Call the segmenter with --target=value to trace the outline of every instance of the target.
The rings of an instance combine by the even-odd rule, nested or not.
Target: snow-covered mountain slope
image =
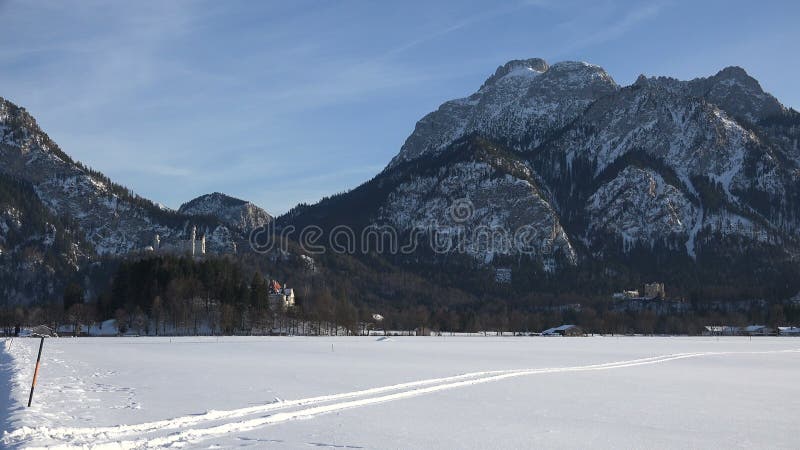
[[[577,257],[569,238],[562,228],[558,215],[540,187],[528,165],[489,142],[478,138],[470,138],[457,143],[449,151],[456,153],[459,157],[425,173],[416,173],[394,187],[378,211],[378,223],[391,225],[403,232],[415,229],[429,230],[433,227],[438,234],[451,236],[453,248],[457,244],[463,247],[459,250],[488,264],[497,256],[507,256],[525,253],[547,262],[559,254],[566,262],[575,264]]]
[[[669,184],[662,176],[652,169],[629,166],[624,169],[612,180],[601,185],[587,201],[586,210],[590,218],[588,233],[593,236],[598,232],[621,236],[627,242],[644,239],[650,242],[657,241],[666,236],[677,235],[689,236],[698,220],[698,208],[679,187]]]
[[[183,214],[197,216],[208,216],[215,217],[227,226],[238,230],[247,231],[265,225],[273,219],[266,211],[250,202],[229,196],[218,192],[203,195],[181,205],[177,212]]]
[[[398,154],[378,177],[359,188],[315,206],[298,208],[280,222],[309,223],[335,215],[334,209],[356,208],[362,225],[388,223],[407,231],[434,222],[448,226],[448,210],[459,197],[471,200],[475,210],[468,227],[497,227],[512,231],[525,223],[538,230],[535,237],[542,243],[555,238],[577,264],[583,256],[601,258],[639,246],[655,252],[665,249],[697,259],[698,252],[723,249],[729,254],[747,254],[748,249],[770,247],[789,259],[798,254],[800,225],[800,150],[800,114],[783,106],[740,67],[729,67],[712,76],[686,81],[663,77],[641,77],[632,85],[620,88],[602,68],[587,63],[565,62],[549,65],[541,59],[514,60],[500,67],[474,95],[446,102],[419,121]],[[475,246],[466,246],[478,261],[490,262],[494,255]]]
[[[618,87],[612,78],[600,67],[582,62],[562,62],[549,66],[543,59],[512,60],[500,67],[483,85],[478,91],[468,97],[446,102],[440,106],[438,110],[427,115],[417,123],[414,131],[407,139],[400,152],[391,162],[390,168],[402,161],[409,161],[424,155],[434,155],[442,151],[452,142],[468,134],[477,133],[486,138],[501,142],[515,149],[524,150],[535,148],[551,133],[572,121],[589,105],[598,98],[616,91]]]
[[[639,78],[635,84],[597,101],[555,139],[548,143],[539,157],[549,178],[558,177],[560,160],[569,166],[578,161],[594,168],[591,176],[598,177],[608,168],[634,153],[641,153],[675,177],[668,202],[649,204],[646,216],[671,217],[675,223],[697,225],[686,229],[673,229],[668,233],[656,223],[638,228],[634,234],[616,227],[618,237],[646,243],[675,234],[682,234],[690,255],[699,232],[728,234],[727,227],[720,227],[710,208],[726,216],[738,216],[744,225],[741,234],[745,236],[767,232],[779,240],[783,237],[794,239],[797,228],[796,213],[798,205],[788,194],[795,190],[797,165],[777,146],[765,139],[759,126],[733,116],[733,112],[745,117],[774,117],[766,114],[783,114],[786,108],[772,103],[773,98],[761,91],[754,79],[752,84],[758,91],[743,91],[738,83],[731,84],[724,74],[744,72],[737,68],[724,70],[714,77],[686,82],[665,78]],[[588,213],[597,218],[599,205],[594,201],[603,197],[618,197],[615,203],[625,202],[642,207],[642,200],[652,196],[651,184],[640,178],[641,172],[621,171],[617,183],[603,185],[603,192],[595,193]],[[704,86],[702,92],[710,93],[710,98],[696,96],[698,84]],[[763,200],[779,209],[768,212],[764,207]],[[687,198],[696,198],[694,207],[688,207]],[[710,99],[723,99],[724,109]],[[599,228],[600,224],[589,221],[589,228]],[[716,194],[709,198],[709,189]]]
[[[197,226],[199,234],[207,234],[207,246],[210,252],[228,252],[233,246],[233,242],[243,239],[238,230],[234,230],[212,215],[196,216],[175,212],[136,195],[124,187],[115,184],[105,176],[74,161],[53,142],[26,110],[0,98],[0,173],[29,182],[40,200],[55,216],[73,219],[87,242],[91,244],[97,254],[118,255],[140,250],[152,243],[155,235],[160,235],[161,242],[178,248],[183,240],[187,239],[192,226]]]

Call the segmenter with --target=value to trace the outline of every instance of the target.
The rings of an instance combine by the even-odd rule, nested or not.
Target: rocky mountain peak
[[[250,202],[217,192],[200,196],[183,204],[177,211],[181,214],[196,216],[210,216],[216,218],[226,225],[244,231],[248,231],[271,222],[272,218],[266,211]]]
[[[619,89],[617,84],[613,79],[602,67],[584,62],[572,61],[564,61],[552,65],[536,82],[531,88],[552,99],[556,96],[568,99],[594,100]]]
[[[723,69],[713,76],[706,78],[699,78],[688,82],[689,87],[693,94],[702,97],[715,104],[732,116],[752,122],[758,122],[768,117],[783,113],[785,109],[776,98],[764,91],[758,81],[752,77],[742,68],[738,66],[730,66]]]
[[[477,133],[489,138],[509,142],[518,150],[530,150],[538,145],[552,132],[573,120],[595,100],[620,88],[601,67],[583,62],[560,62],[550,66],[543,59],[533,58],[522,60],[513,60],[499,67],[478,91],[467,97],[446,102],[436,110],[421,119],[389,167],[426,155],[434,155],[443,151],[452,142],[471,133]]]
[[[240,206],[248,203],[247,201],[240,199],[218,192],[212,192],[214,193],[202,195],[181,205],[180,210],[187,210],[202,205],[213,204],[221,207]]]
[[[529,59],[512,60],[497,68],[494,74],[485,81],[481,89],[494,84],[500,80],[507,76],[534,76],[546,72],[549,68],[548,62],[540,58],[531,58]]]
[[[714,77],[720,79],[734,79],[750,83],[755,82],[757,85],[757,81],[748,74],[745,69],[739,66],[728,66],[719,71]]]

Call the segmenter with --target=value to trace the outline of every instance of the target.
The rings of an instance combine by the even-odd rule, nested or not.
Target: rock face
[[[390,224],[407,231],[433,222],[453,227],[448,211],[457,199],[468,199],[474,210],[469,220],[459,225],[473,229],[480,226],[513,230],[525,224],[536,230],[535,238],[542,246],[558,250],[567,264],[580,264],[583,258],[605,258],[637,248],[680,253],[695,260],[701,252],[724,250],[733,255],[743,255],[750,249],[770,249],[790,259],[797,255],[800,226],[799,152],[800,114],[783,106],[740,67],[729,67],[710,77],[684,81],[671,78],[642,76],[632,85],[620,88],[602,68],[582,62],[563,62],[550,65],[540,59],[514,60],[500,67],[472,96],[446,102],[420,120],[398,154],[378,177],[349,193],[311,207],[297,209],[278,222],[309,223],[303,218],[331,216],[333,209],[358,208],[363,224]],[[499,254],[468,241],[464,248],[477,260],[488,264]]]
[[[649,242],[657,241],[664,236],[679,235],[688,235],[697,227],[698,209],[680,189],[666,182],[662,176],[652,169],[629,166],[624,169],[612,180],[601,185],[587,200],[586,209],[589,219],[588,234],[607,233],[621,237],[626,243],[644,239]]]
[[[389,224],[404,232],[413,229],[427,230],[434,227],[439,235],[455,234],[462,251],[490,264],[496,256],[508,256],[516,254],[521,250],[549,261],[556,253],[571,263],[575,263],[577,255],[561,225],[559,216],[540,187],[528,165],[501,152],[495,145],[481,139],[473,138],[456,143],[452,151],[459,153],[459,158],[441,166],[438,170],[423,174],[413,174],[393,188],[378,211],[376,223]]]
[[[215,217],[228,227],[246,232],[269,223],[273,219],[266,211],[250,202],[229,196],[221,193],[217,192],[198,197],[180,206],[178,213],[194,216],[206,216]]]

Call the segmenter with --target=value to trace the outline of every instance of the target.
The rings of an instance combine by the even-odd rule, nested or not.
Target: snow
[[[506,74],[503,78],[504,79],[515,77],[530,78],[528,79],[535,77],[539,75],[544,72],[528,67],[516,67]]]
[[[31,448],[57,445],[67,448],[93,445],[109,448],[214,447],[294,448],[321,447],[381,448],[482,448],[583,447],[604,448],[725,447],[798,448],[793,414],[774,414],[763,405],[781,405],[782,412],[800,408],[800,385],[795,381],[800,365],[800,342],[791,338],[624,338],[440,337],[347,338],[47,338],[33,407],[24,408],[39,340],[23,338],[7,339],[0,357],[0,386],[10,391],[10,400],[0,420],[8,431],[2,441],[5,446]]]

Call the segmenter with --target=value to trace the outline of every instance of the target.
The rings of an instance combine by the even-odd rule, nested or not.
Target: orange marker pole
[[[41,339],[38,354],[34,373],[29,397],[28,406],[29,407],[31,406],[34,390],[36,383],[39,369],[44,340],[44,337],[41,337]]]

